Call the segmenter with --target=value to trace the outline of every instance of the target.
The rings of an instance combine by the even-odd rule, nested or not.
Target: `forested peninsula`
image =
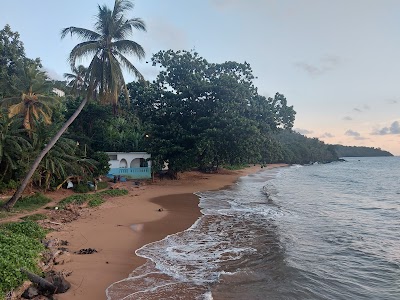
[[[336,152],[339,157],[367,157],[388,156],[393,156],[393,154],[387,151],[383,150],[379,148],[368,147],[358,146],[352,146],[334,145]]]

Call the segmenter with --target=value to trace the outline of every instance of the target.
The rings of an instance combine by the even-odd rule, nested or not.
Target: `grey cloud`
[[[358,112],[362,112],[362,110],[358,108],[353,108],[354,111]]]
[[[338,66],[341,62],[340,58],[336,56],[326,56],[321,58],[317,64],[311,64],[307,62],[296,62],[295,61],[294,66],[304,71],[313,77],[317,76],[322,75]]]
[[[332,138],[335,136],[330,133],[327,132],[325,133],[324,134],[319,137],[321,138]]]
[[[43,66],[42,71],[44,71],[50,79],[55,80],[60,80],[60,81],[64,80],[63,76],[58,73],[54,70],[49,68],[44,67]]]
[[[356,140],[365,140],[366,138],[361,136],[359,132],[354,131],[350,129],[351,130],[347,130],[345,133],[345,135],[353,137]]]
[[[303,135],[310,134],[314,133],[312,132],[314,131],[310,131],[305,129],[296,128],[293,130]]]
[[[343,116],[343,120],[349,121],[353,120],[353,118],[349,116],[345,116],[344,118]]]
[[[394,121],[389,127],[385,127],[378,129],[376,129],[373,133],[372,131],[372,135],[383,135],[396,134],[400,134],[400,124],[398,121]]]
[[[345,135],[350,136],[356,137],[360,137],[361,136],[360,133],[357,132],[350,129],[351,130],[347,130],[345,133]]]

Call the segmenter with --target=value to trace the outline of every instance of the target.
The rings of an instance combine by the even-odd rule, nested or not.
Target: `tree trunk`
[[[41,277],[22,268],[20,270],[21,272],[26,274],[30,281],[38,285],[41,291],[42,290],[48,292],[51,294],[53,294],[56,292],[57,288],[57,287],[50,282],[45,279]]]
[[[5,203],[2,208],[8,211],[12,208],[22,195],[22,194],[40,163],[43,158],[48,152],[52,148],[74,120],[75,120],[82,110],[86,104],[89,98],[85,98],[80,105],[71,117],[67,121],[57,133],[49,142],[35,160],[31,167],[31,168],[27,174],[19,187],[10,200]]]

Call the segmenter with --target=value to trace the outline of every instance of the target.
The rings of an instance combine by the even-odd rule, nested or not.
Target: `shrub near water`
[[[15,223],[10,223],[5,225],[0,228],[0,299],[4,299],[6,293],[11,290],[21,285],[26,278],[25,275],[20,272],[20,268],[24,268],[35,273],[39,273],[38,262],[40,252],[44,250],[44,248],[40,241],[40,239],[45,237],[46,232],[37,224],[28,220],[27,222]]]

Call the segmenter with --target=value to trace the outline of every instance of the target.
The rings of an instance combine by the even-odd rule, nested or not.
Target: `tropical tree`
[[[144,22],[139,18],[126,19],[124,13],[134,7],[130,1],[124,0],[115,0],[114,9],[110,10],[107,6],[98,6],[99,11],[96,17],[95,30],[91,30],[78,27],[68,27],[63,29],[61,33],[62,38],[69,34],[78,36],[83,41],[74,47],[70,53],[69,60],[72,68],[74,68],[77,60],[90,56],[92,57],[87,72],[90,90],[98,90],[101,103],[112,103],[114,114],[117,112],[118,100],[119,95],[123,90],[128,98],[129,96],[126,87],[122,71],[122,66],[135,75],[138,79],[143,80],[143,76],[129,60],[126,55],[134,55],[140,59],[145,57],[145,52],[141,45],[126,38],[132,33],[133,29],[145,31],[146,29]]]
[[[76,96],[81,95],[82,95],[86,92],[88,87],[87,76],[87,68],[82,65],[77,66],[79,67],[72,66],[72,73],[64,73],[64,77],[68,82],[67,87],[71,88],[72,92],[72,94]]]
[[[145,30],[145,26],[142,20],[136,18],[132,19],[126,19],[124,13],[128,10],[133,8],[133,4],[125,0],[115,0],[114,8],[111,10],[105,6],[99,8],[95,25],[96,31],[75,27],[71,27],[63,29],[61,35],[64,38],[67,33],[75,34],[84,39],[85,41],[79,44],[72,49],[69,59],[71,66],[75,66],[76,59],[94,55],[88,69],[89,88],[86,96],[77,109],[51,140],[47,144],[34,161],[31,168],[10,200],[5,203],[3,208],[7,210],[11,209],[21,196],[42,159],[46,155],[83,109],[93,91],[97,89],[103,100],[110,99],[104,102],[111,102],[116,109],[117,100],[122,88],[126,89],[121,67],[123,66],[134,73],[140,79],[144,78],[123,53],[133,54],[140,58],[144,57],[144,51],[142,47],[135,42],[126,39],[133,29]]]
[[[13,171],[18,169],[19,165],[22,155],[27,149],[32,148],[30,144],[22,134],[23,129],[21,129],[19,125],[19,121],[16,117],[10,118],[7,111],[2,111],[0,114],[0,171],[1,169],[0,178],[3,182],[6,178],[10,180],[13,176]]]
[[[16,88],[15,84],[23,72],[23,65],[26,58],[25,56],[25,52],[23,43],[19,39],[19,34],[12,31],[9,25],[6,25],[0,32],[0,99],[13,96],[15,93]]]
[[[46,73],[40,70],[41,65],[39,60],[26,60],[25,62],[23,75],[19,79],[19,83],[17,87],[19,91],[18,95],[2,99],[1,102],[2,107],[8,108],[10,117],[21,115],[23,118],[23,126],[27,131],[30,137],[35,123],[34,120],[43,119],[46,124],[50,124],[51,122],[52,109],[58,102],[55,96],[49,95],[51,91],[51,83],[48,79]]]

